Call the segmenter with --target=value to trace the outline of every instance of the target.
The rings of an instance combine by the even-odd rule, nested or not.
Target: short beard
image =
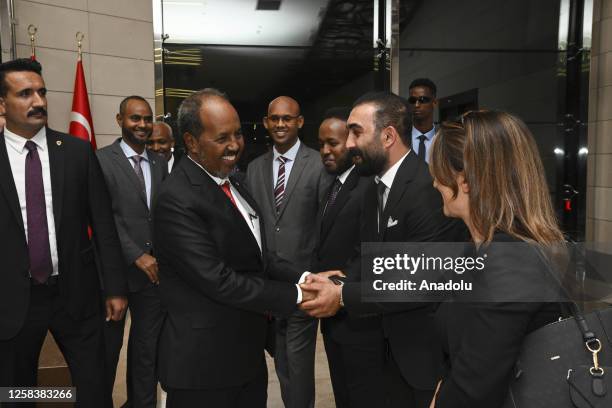
[[[361,176],[368,176],[379,175],[383,170],[387,162],[387,157],[380,141],[376,141],[368,150],[364,150],[357,148],[350,148],[352,157],[356,156],[360,156],[362,159],[360,163],[355,163],[356,169]]]
[[[342,174],[346,171],[353,165],[352,161],[353,155],[351,150],[347,150],[342,156],[340,156],[337,162],[337,166],[335,170],[331,171],[328,171],[329,174],[336,175],[340,175]]]
[[[122,133],[123,137],[127,139],[130,142],[137,145],[146,145],[148,141],[148,137],[142,140],[141,140],[135,136],[134,136],[132,132],[128,130],[124,130],[126,131],[122,131]]]

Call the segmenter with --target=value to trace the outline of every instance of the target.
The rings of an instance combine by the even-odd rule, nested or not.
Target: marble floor
[[[334,399],[329,376],[329,369],[321,335],[319,331],[317,343],[315,366],[315,379],[316,393],[315,408],[331,408],[335,407]],[[126,323],[126,331],[124,337],[124,344],[120,356],[113,396],[114,406],[119,407],[126,401],[126,389],[125,382],[126,368],[127,342],[129,331],[129,319]],[[269,379],[268,388],[268,408],[284,408],[280,394],[279,383],[275,373],[273,360],[266,354],[266,358],[268,366]],[[161,389],[158,390],[158,401],[161,401]]]

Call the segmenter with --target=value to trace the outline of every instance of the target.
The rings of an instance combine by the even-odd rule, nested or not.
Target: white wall
[[[154,109],[154,84],[152,0],[15,0],[17,57],[30,57],[30,43],[27,28],[31,23],[37,26],[37,60],[43,65],[43,74],[48,90],[49,126],[57,130],[67,132],[74,84],[77,53],[76,32],[81,31],[86,35],[83,44],[83,60],[98,147],[106,146],[121,134],[115,120],[119,102],[126,96],[134,94],[145,97]]]

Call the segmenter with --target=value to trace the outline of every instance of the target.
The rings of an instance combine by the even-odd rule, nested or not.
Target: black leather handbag
[[[544,326],[531,333],[526,337],[516,366],[515,377],[510,385],[508,396],[502,408],[612,408],[612,308],[607,308],[586,314],[582,313],[574,303],[567,303],[571,317]]]

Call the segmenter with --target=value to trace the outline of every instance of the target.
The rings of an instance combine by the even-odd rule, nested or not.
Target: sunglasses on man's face
[[[413,105],[417,103],[417,102],[420,104],[427,104],[431,102],[433,98],[425,96],[414,97],[416,96],[412,96],[408,98],[408,100],[409,104]]]

